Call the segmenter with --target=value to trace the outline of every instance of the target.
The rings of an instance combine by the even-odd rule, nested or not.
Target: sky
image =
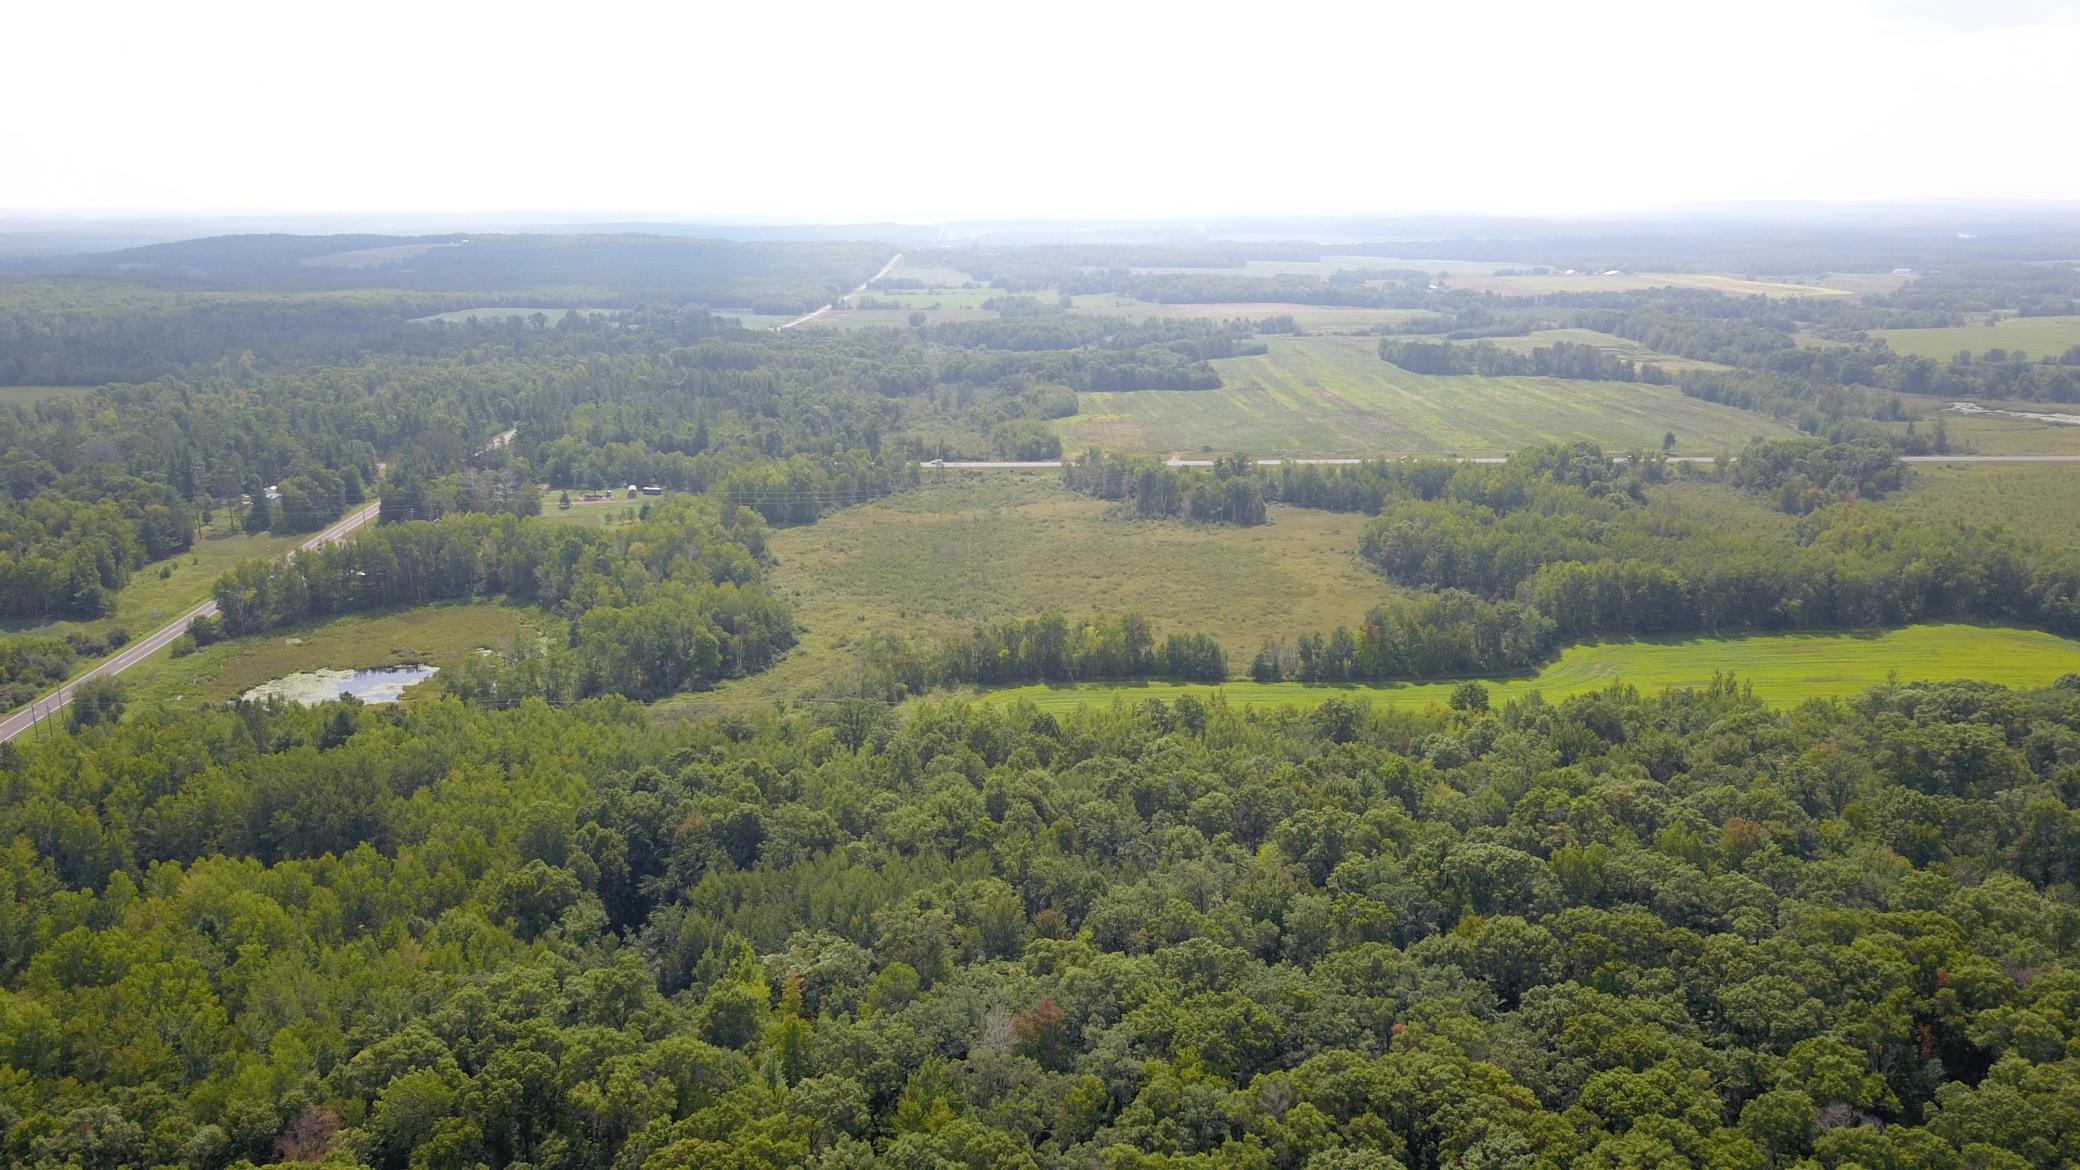
[[[655,4],[475,2],[242,3],[13,5],[6,20],[12,50],[0,75],[0,207],[11,211],[570,212],[766,223],[1413,213],[1587,215],[1748,201],[2080,200],[2080,156],[2066,140],[2080,63],[2080,0],[1816,0],[1365,3],[939,3]]]

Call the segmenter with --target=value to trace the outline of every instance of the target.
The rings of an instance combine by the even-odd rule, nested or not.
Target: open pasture
[[[1452,276],[1448,281],[1449,287],[1512,296],[1535,296],[1549,293],[1593,291],[1631,291],[1672,287],[1715,291],[1731,295],[1757,295],[1775,297],[1814,296],[1850,296],[1845,289],[1775,280],[1758,280],[1720,274],[1676,273],[1621,273],[1591,273],[1497,276]]]
[[[1270,338],[1268,354],[1215,361],[1225,383],[1219,390],[1080,393],[1080,412],[1057,423],[1066,450],[1094,447],[1152,453],[1245,450],[1259,456],[1300,457],[1431,454],[1500,455],[1546,440],[1593,440],[1615,450],[1657,448],[1665,432],[1675,431],[1684,451],[1701,454],[1737,449],[1754,436],[1789,435],[1789,427],[1750,412],[1684,397],[1675,388],[1642,384],[1524,377],[1449,377],[1412,374],[1378,359],[1375,340],[1363,337]]]
[[[1731,673],[1773,706],[1788,707],[1813,699],[1845,699],[1890,681],[1978,679],[2016,687],[2042,686],[2080,668],[2080,642],[2035,630],[1962,624],[1929,624],[1888,631],[1770,634],[1741,637],[1596,643],[1568,648],[1553,664],[1531,676],[1484,681],[1494,705],[1537,692],[1552,701],[1622,683],[1648,692],[1708,686],[1716,672]],[[988,692],[987,699],[998,702],[1028,701],[1049,711],[1194,694],[1205,700],[1218,692],[1232,708],[1248,705],[1312,707],[1329,698],[1369,702],[1375,706],[1418,708],[1444,705],[1458,682],[1330,686],[1236,682],[1219,687],[1164,684],[1061,686],[1034,685]]]
[[[1087,294],[1075,298],[1075,311],[1082,314],[1138,320],[1159,319],[1192,319],[1221,320],[1291,315],[1300,328],[1310,333],[1356,332],[1434,315],[1421,310],[1266,302],[1204,303],[1165,304],[1143,301],[1117,294]]]
[[[1670,370],[1685,369],[1728,369],[1723,364],[1656,352],[1637,341],[1579,327],[1535,331],[1526,335],[1495,337],[1482,339],[1504,349],[1527,354],[1535,349],[1561,342],[1590,346],[1615,356],[1642,364],[1653,363]]]
[[[2035,317],[2003,317],[1996,323],[1935,328],[1872,330],[1868,335],[1873,339],[1883,339],[1894,352],[1946,361],[1962,351],[1981,354],[1996,347],[2033,358],[2058,357],[2080,342],[2080,315]]]
[[[90,385],[35,385],[31,386],[0,386],[0,407],[18,404],[28,404],[42,399],[77,396],[90,392],[98,387]]]
[[[414,318],[414,322],[461,322],[474,319],[501,320],[517,317],[527,318],[539,313],[545,316],[552,325],[572,309],[585,316],[612,314],[619,310],[570,306],[552,307],[495,306],[458,310]]]
[[[769,673],[725,685],[718,698],[807,694],[851,669],[859,643],[875,632],[898,631],[927,644],[977,622],[1027,616],[1052,608],[1070,615],[1135,612],[1148,616],[1161,634],[1179,629],[1210,632],[1244,659],[1265,638],[1354,623],[1392,589],[1354,555],[1367,516],[1273,507],[1269,524],[1248,528],[1115,518],[1111,504],[1064,490],[1054,473],[951,472],[917,490],[832,514],[812,526],[775,530],[768,541],[778,563],[771,580],[796,607],[802,643]]]
[[[947,266],[916,261],[907,258],[889,271],[885,279],[889,281],[903,280],[920,282],[928,286],[937,287],[957,286],[974,282],[975,278],[969,273]]]

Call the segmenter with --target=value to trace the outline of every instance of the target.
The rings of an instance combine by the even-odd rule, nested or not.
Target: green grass
[[[509,651],[518,640],[533,641],[556,624],[534,608],[488,603],[432,606],[378,614],[345,616],[313,624],[217,643],[180,659],[162,651],[122,675],[134,704],[162,702],[186,706],[231,699],[256,685],[295,672],[322,668],[351,669],[424,663],[451,671],[480,648]]]
[[[877,327],[908,328],[910,312],[922,311],[927,322],[934,324],[956,321],[983,320],[998,320],[1000,315],[995,311],[976,308],[947,308],[938,310],[880,309],[837,309],[818,318],[802,327],[854,329]]]
[[[1716,672],[1730,672],[1773,706],[1790,706],[1812,699],[1844,698],[1889,681],[1979,679],[2018,687],[2041,686],[2080,668],[2080,642],[2033,630],[1937,623],[1884,632],[1819,633],[1592,644],[1570,648],[1552,665],[1530,677],[1487,680],[1492,703],[1498,703],[1537,691],[1550,700],[1601,689],[1619,681],[1647,691],[1708,685]],[[1421,707],[1445,703],[1456,682],[1373,686],[1231,683],[1219,688],[1168,684],[1017,687],[991,692],[984,697],[993,702],[1029,701],[1050,711],[1193,694],[1206,698],[1218,691],[1232,708],[1251,704],[1312,706],[1330,697],[1366,701],[1376,706]]]
[[[1116,294],[1086,294],[1075,297],[1075,309],[1078,313],[1136,320],[1161,319],[1196,319],[1219,320],[1290,315],[1302,329],[1312,333],[1334,333],[1367,330],[1433,314],[1420,310],[1266,302],[1164,304],[1142,301]]]
[[[2080,454],[2080,426],[2006,414],[1958,414],[1946,410],[1952,399],[1902,394],[1910,413],[1919,415],[1910,428],[1919,435],[1932,436],[1940,419],[1952,454],[2017,455]],[[2028,413],[2076,414],[2075,408],[2065,404],[2020,402],[1980,399],[1978,404],[1991,410],[2011,410]],[[1904,434],[1910,429],[1907,423],[1878,424],[1895,433]]]
[[[0,406],[32,403],[40,399],[82,395],[99,387],[89,385],[38,385],[34,386],[0,386]]]
[[[198,535],[190,551],[139,568],[117,595],[114,614],[90,621],[54,621],[27,628],[38,633],[59,635],[72,631],[100,634],[117,625],[125,627],[133,639],[143,636],[207,598],[216,581],[232,566],[246,559],[284,557],[308,536],[249,536],[227,527],[228,513],[219,517],[218,524]],[[82,670],[93,664],[82,662]],[[171,570],[163,579],[161,571]]]
[[[1909,490],[1885,500],[1878,506],[1925,518],[1931,522],[1962,521],[1979,524],[1997,523],[2042,541],[2056,551],[2080,546],[2080,465],[2038,464],[1963,464],[1950,466],[1918,464]]]
[[[1839,297],[1852,295],[1847,289],[1777,280],[1756,280],[1724,274],[1670,273],[1621,273],[1610,275],[1595,273],[1554,273],[1543,275],[1497,276],[1449,276],[1447,287],[1495,293],[1506,296],[1531,296],[1562,292],[1591,291],[1631,291],[1666,288],[1699,289],[1734,295]]]
[[[1894,352],[1946,361],[1964,350],[1978,354],[1997,347],[2036,358],[2061,356],[2068,348],[2080,344],[2080,316],[2052,316],[2048,317],[2004,317],[1995,325],[1978,324],[1938,328],[1871,330],[1868,335],[1874,339],[1883,338]]]
[[[1654,363],[1671,370],[1686,369],[1728,369],[1724,364],[1685,358],[1657,352],[1637,341],[1578,327],[1535,331],[1525,335],[1482,339],[1503,349],[1526,354],[1538,348],[1551,346],[1558,342],[1586,345],[1636,363]]]
[[[1029,296],[1048,304],[1054,303],[1057,294],[1049,290],[1019,294],[991,288],[935,288],[919,290],[874,288],[867,290],[863,297],[881,301],[896,301],[904,310],[933,308],[952,309],[980,309],[985,301],[1013,296]]]
[[[834,514],[811,526],[775,531],[768,540],[778,562],[769,579],[796,607],[802,642],[774,671],[725,686],[721,699],[807,694],[853,667],[858,644],[879,630],[905,633],[928,643],[980,621],[1028,616],[1053,607],[1073,616],[1134,611],[1150,617],[1159,631],[1200,630],[1217,635],[1232,653],[1250,653],[1265,638],[1354,623],[1391,589],[1354,556],[1366,516],[1274,507],[1271,524],[1246,528],[1113,518],[1110,504],[1063,490],[1052,473],[949,472],[945,482]]]
[[[972,282],[976,279],[969,273],[942,265],[915,262],[907,258],[888,273],[888,280],[916,280],[935,287],[957,286]]]
[[[620,310],[569,306],[546,308],[539,307],[495,306],[451,311],[412,319],[417,322],[457,322],[475,319],[495,320],[516,317],[527,318],[539,312],[547,317],[551,327],[572,308],[583,316],[610,315]]]
[[[1534,378],[1437,377],[1409,373],[1378,359],[1375,340],[1361,337],[1270,338],[1268,355],[1215,361],[1226,385],[1219,390],[1088,393],[1079,396],[1080,413],[1057,423],[1066,450],[1093,447],[1156,453],[1243,449],[1260,456],[1337,456],[1426,454],[1501,455],[1545,440],[1595,440],[1614,450],[1657,447],[1665,431],[1677,433],[1680,451],[1702,455],[1740,448],[1753,436],[1791,435],[1789,428],[1757,414],[1685,397],[1674,388],[1641,384]]]

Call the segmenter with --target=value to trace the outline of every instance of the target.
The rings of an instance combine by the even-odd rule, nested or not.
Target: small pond
[[[241,696],[249,701],[279,698],[288,701],[309,704],[333,701],[349,695],[366,703],[378,704],[398,701],[404,689],[434,676],[438,668],[425,665],[402,666],[354,670],[323,669],[292,674],[253,687]]]

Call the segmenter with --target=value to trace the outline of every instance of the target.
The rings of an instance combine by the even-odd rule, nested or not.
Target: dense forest
[[[397,711],[248,708],[146,718],[0,752],[0,832],[13,841],[0,890],[0,1057],[8,1071],[0,1142],[11,1165],[129,1167],[323,1159],[378,1168],[473,1166],[1324,1167],[2065,1167],[2080,1149],[2067,1047],[2080,1032],[2072,987],[2080,690],[1907,685],[1779,714],[1731,683],[1649,699],[1620,690],[1549,703],[1386,717],[1333,701],[1307,715],[1246,713],[1188,700],[1058,719],[1029,710],[927,705],[898,723],[873,704],[736,716],[666,731],[618,702],[483,712],[446,701]]]

